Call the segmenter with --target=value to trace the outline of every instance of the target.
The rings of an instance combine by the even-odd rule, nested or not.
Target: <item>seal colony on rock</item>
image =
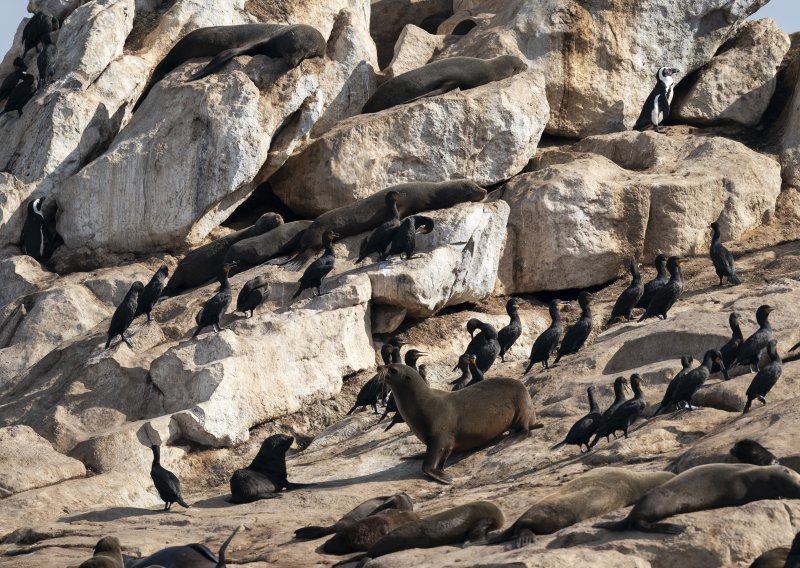
[[[430,388],[418,372],[405,365],[391,364],[380,369],[394,396],[399,410],[412,432],[427,446],[422,468],[423,473],[434,480],[447,484],[452,484],[452,478],[443,472],[447,460],[451,453],[475,449],[490,442],[510,430],[527,434],[535,425],[536,418],[531,398],[526,387],[516,379],[500,378],[480,382],[455,392],[446,392]]]
[[[202,544],[195,543],[187,545],[169,547],[161,550],[145,558],[139,559],[125,568],[151,568],[155,566],[162,566],[166,568],[226,568],[225,553],[230,543],[241,528],[241,526],[233,530],[231,535],[224,541],[219,550],[218,557],[208,547]]]
[[[396,106],[409,103],[425,97],[440,95],[456,89],[465,90],[475,88],[491,82],[503,80],[526,70],[527,66],[520,58],[510,55],[503,55],[487,60],[469,57],[453,57],[433,62],[390,79],[381,85],[365,104],[361,113],[375,113]]]
[[[155,84],[180,65],[194,58],[215,57],[205,67],[190,77],[190,81],[196,80],[214,72],[232,58],[241,55],[265,55],[269,57],[285,59],[290,69],[296,66],[304,59],[325,56],[326,42],[320,32],[311,26],[259,23],[225,26],[214,26],[197,29],[189,33],[176,43],[156,67],[148,83],[132,111],[137,110]]]
[[[289,482],[287,476],[285,457],[286,452],[295,440],[292,436],[277,434],[269,437],[263,442],[256,456],[248,467],[236,470],[230,479],[231,497],[230,502],[236,504],[248,503],[262,499],[269,499],[277,496],[280,491],[308,487],[312,484],[300,484]]]

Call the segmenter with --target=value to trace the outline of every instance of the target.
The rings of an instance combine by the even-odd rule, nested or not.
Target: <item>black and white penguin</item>
[[[668,118],[674,93],[673,91],[674,83],[673,75],[679,73],[679,69],[672,67],[661,67],[656,74],[656,85],[646,100],[639,118],[633,128],[640,130],[651,124],[655,127],[656,132],[662,133],[661,125]]]
[[[32,257],[38,261],[42,260],[50,249],[49,242],[49,235],[48,231],[42,210],[43,198],[37,198],[28,203],[26,219],[23,228],[21,242],[21,249],[23,253]]]

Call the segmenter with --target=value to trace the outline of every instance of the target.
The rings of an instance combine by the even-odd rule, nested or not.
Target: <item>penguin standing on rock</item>
[[[35,260],[40,261],[46,257],[51,248],[49,233],[43,213],[42,206],[44,202],[44,198],[37,198],[28,203],[26,219],[23,228],[21,240],[21,248],[22,252],[34,258]]]
[[[672,103],[674,82],[673,75],[679,73],[679,69],[672,67],[661,67],[656,74],[656,85],[646,100],[639,118],[633,128],[640,130],[651,124],[655,127],[656,132],[661,133],[662,131],[661,124],[668,118],[670,111],[670,106]]]

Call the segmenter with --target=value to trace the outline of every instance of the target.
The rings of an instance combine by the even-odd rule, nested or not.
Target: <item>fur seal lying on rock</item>
[[[600,516],[635,503],[648,492],[674,478],[675,474],[668,472],[636,472],[624,468],[608,467],[601,467],[592,470],[566,483],[556,491],[542,498],[529,509],[509,528],[501,533],[490,538],[488,543],[495,544],[514,539],[515,549],[532,543],[535,535],[551,534],[589,518]]]
[[[406,524],[419,520],[419,515],[412,511],[401,511],[394,509],[389,509],[362,519],[336,533],[333,537],[324,543],[322,550],[329,554],[341,555],[350,553],[367,551],[386,535]]]
[[[165,568],[226,568],[225,553],[228,546],[241,527],[237,527],[220,547],[218,557],[208,547],[202,544],[195,543],[187,545],[169,547],[161,550],[147,557],[138,560],[125,568],[151,568],[158,566]]]
[[[770,452],[759,443],[749,439],[743,439],[738,442],[731,448],[730,452],[738,461],[748,464],[761,466],[776,465],[780,465],[778,459]]]
[[[241,504],[276,497],[280,491],[284,489],[288,490],[311,486],[311,484],[297,484],[288,481],[285,460],[286,451],[290,448],[294,440],[292,436],[277,434],[269,437],[263,442],[256,456],[247,468],[239,469],[234,472],[230,480],[231,496],[230,503]]]
[[[744,464],[709,464],[691,468],[649,492],[637,502],[628,516],[623,521],[597,524],[596,527],[614,530],[638,530],[646,532],[662,532],[668,534],[678,534],[684,531],[686,526],[656,522],[675,515],[725,507],[733,507],[760,500],[789,498],[800,499],[800,475],[784,466],[756,466]]]
[[[191,76],[189,80],[196,80],[214,72],[231,59],[240,55],[265,55],[269,57],[285,59],[290,69],[296,66],[304,59],[325,56],[326,42],[320,32],[311,26],[259,23],[251,24],[206,27],[195,30],[180,39],[156,67],[149,82],[133,109],[137,110],[155,84],[180,65],[191,59],[203,57],[215,57],[203,69]]]
[[[374,113],[396,106],[412,102],[424,97],[436,96],[456,89],[465,90],[481,86],[491,82],[503,80],[526,70],[527,66],[520,58],[510,55],[502,55],[491,59],[486,60],[469,57],[453,57],[433,62],[395,77],[382,84],[363,106],[362,113]]]
[[[278,256],[281,250],[301,233],[310,227],[314,222],[303,220],[283,224],[271,230],[253,237],[243,239],[231,245],[225,255],[223,264],[236,263],[237,268],[232,273],[242,272],[250,267],[259,265]]]
[[[391,496],[381,496],[370,499],[357,506],[332,525],[326,527],[318,526],[308,526],[295,530],[295,538],[301,540],[308,540],[320,538],[324,536],[337,533],[361,520],[383,511],[391,509],[401,511],[413,511],[413,503],[406,493],[402,492]]]
[[[447,392],[430,388],[422,377],[411,367],[400,364],[392,364],[378,368],[391,389],[399,411],[415,435],[427,446],[422,468],[424,474],[440,483],[451,484],[453,479],[443,471],[447,459],[453,451],[466,451],[482,446],[510,430],[527,433],[533,428],[536,418],[531,398],[526,387],[518,380],[507,378],[497,378],[481,382],[455,392]]]
[[[116,537],[108,536],[99,540],[94,549],[93,557],[81,563],[78,568],[123,568],[123,562],[120,542]]]

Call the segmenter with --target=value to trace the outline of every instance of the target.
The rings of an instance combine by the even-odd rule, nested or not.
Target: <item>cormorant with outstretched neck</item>
[[[601,415],[594,396],[595,390],[595,386],[590,386],[587,390],[589,405],[589,413],[573,424],[563,441],[552,447],[553,451],[565,445],[578,445],[582,454],[584,444],[589,451],[589,442],[597,430],[601,420]]]
[[[469,369],[469,363],[471,355],[468,352],[460,356],[456,365],[453,369],[453,371],[460,370],[462,374],[448,384],[453,385],[452,391],[457,391],[466,386],[471,377]]]
[[[208,300],[207,300],[202,309],[197,315],[196,320],[198,326],[192,337],[197,337],[201,332],[204,327],[213,326],[214,331],[217,332],[221,330],[220,320],[229,306],[231,299],[231,292],[228,274],[233,265],[231,264],[224,265],[219,277],[220,287],[217,293]]]
[[[384,413],[379,420],[379,424],[389,413],[394,412],[394,415],[390,423],[385,429],[384,431],[390,430],[395,424],[405,422],[397,407],[394,397],[390,394],[386,404]],[[419,372],[417,365],[417,361],[422,357],[426,356],[428,354],[415,349],[409,349],[404,356],[404,363],[408,366]],[[427,384],[426,377],[420,373],[420,374]]]
[[[484,375],[477,363],[477,357],[473,354],[469,354],[469,370],[471,378],[469,382],[465,385],[464,389],[465,388],[482,381],[485,380]]]
[[[714,222],[710,226],[712,230],[712,237],[709,254],[715,268],[716,273],[719,279],[719,285],[722,286],[724,277],[731,284],[737,285],[741,283],[736,274],[735,266],[733,257],[729,250],[722,244],[721,239],[720,227],[718,222]]]
[[[711,374],[711,369],[714,363],[723,365],[720,352],[716,350],[710,350],[705,353],[702,363],[698,367],[687,372],[675,388],[669,404],[677,406],[684,402],[689,410],[693,410],[696,408],[690,403],[696,392],[701,388]]]
[[[686,263],[688,259],[671,256],[667,262],[667,268],[670,274],[670,280],[659,290],[654,295],[644,314],[638,319],[641,321],[653,317],[661,317],[661,319],[667,319],[667,313],[682,294],[684,285],[682,277],[681,265]]]
[[[251,279],[247,281],[238,294],[236,311],[244,313],[250,312],[249,317],[252,317],[256,308],[261,305],[268,296],[267,283],[266,277],[262,275]]]
[[[521,335],[522,331],[521,322],[518,311],[518,306],[524,302],[521,298],[513,297],[506,302],[506,311],[510,318],[510,323],[498,331],[498,342],[500,346],[500,350],[499,355],[502,361],[504,361],[504,355],[514,344]]]
[[[387,220],[382,224],[373,230],[372,232],[362,243],[359,256],[355,263],[360,263],[368,256],[374,253],[378,253],[380,260],[384,260],[386,255],[387,249],[390,245],[396,231],[400,225],[400,215],[397,205],[400,198],[399,192],[395,191],[389,191],[385,197],[385,205],[387,213]]]
[[[582,311],[581,316],[578,321],[567,329],[558,351],[554,364],[558,364],[560,360],[563,356],[576,353],[581,349],[591,333],[593,324],[592,320],[591,303],[594,297],[589,293],[583,290],[578,297],[578,301]]]
[[[0,85],[0,101],[7,99],[22,78],[24,72],[27,71],[27,66],[21,57],[16,57],[13,61],[13,71],[8,75],[4,79]]]
[[[386,259],[398,254],[401,259],[405,256],[406,260],[413,258],[413,255],[416,248],[416,234],[429,234],[434,229],[434,220],[429,217],[417,215],[407,217],[393,233]]]
[[[609,434],[622,430],[626,439],[628,436],[628,429],[642,414],[646,407],[646,401],[641,386],[641,377],[637,374],[633,374],[630,379],[630,383],[634,396],[630,399],[625,401],[620,405],[606,418],[602,420],[598,426],[595,436],[589,446],[591,448],[595,446],[601,437],[605,437],[608,439]]]
[[[327,230],[323,235],[323,239],[324,251],[322,255],[308,266],[299,280],[299,288],[293,296],[292,300],[296,299],[305,289],[312,288],[316,291],[316,295],[320,295],[320,287],[323,279],[333,270],[335,257],[333,247],[333,242],[339,235],[333,231]]]
[[[471,318],[467,323],[466,327],[471,336],[474,335],[475,330],[480,330],[478,334],[474,336],[468,345],[465,353],[470,353],[475,355],[477,360],[477,366],[481,371],[486,372],[492,365],[496,359],[501,349],[498,339],[498,333],[492,325],[481,321],[475,318]]]
[[[147,321],[151,321],[151,312],[161,296],[167,282],[169,271],[167,265],[162,265],[156,272],[148,283],[144,288],[139,296],[135,316],[143,315],[147,315]]]
[[[552,300],[549,304],[549,314],[551,318],[551,324],[535,341],[532,346],[528,364],[524,372],[526,375],[535,363],[541,363],[546,370],[549,367],[548,360],[555,351],[561,338],[563,330],[563,325],[561,320],[560,311],[564,308],[565,304],[557,300]]]
[[[177,503],[186,508],[191,507],[182,499],[181,492],[180,482],[175,474],[164,468],[160,463],[160,447],[157,445],[152,445],[153,459],[150,472],[151,477],[160,497],[165,503],[164,510],[169,510],[173,503]]]
[[[729,376],[728,372],[737,356],[740,348],[744,340],[740,326],[742,322],[739,318],[737,312],[732,312],[729,317],[729,323],[732,333],[732,337],[720,349],[721,354],[724,367],[723,375],[725,380],[729,380]],[[722,370],[720,366],[715,363],[711,370],[713,374]]]
[[[782,361],[777,351],[777,342],[773,338],[767,345],[767,353],[771,361],[760,369],[753,379],[746,392],[747,400],[743,412],[744,414],[748,412],[754,399],[757,399],[766,405],[766,396],[774,386],[782,373]]]
[[[135,281],[127,293],[122,302],[116,309],[111,319],[105,348],[108,349],[113,338],[119,335],[126,344],[133,350],[133,346],[129,339],[124,334],[134,319],[138,302],[138,298],[144,286],[141,282]]]
[[[611,405],[605,410],[601,416],[601,423],[608,420],[619,407],[626,402],[625,392],[628,387],[628,381],[625,377],[621,376],[615,379],[613,389],[615,397]],[[610,436],[612,433],[616,437],[615,432],[611,432],[604,435],[609,442]]]
[[[657,273],[654,279],[644,284],[642,296],[635,306],[637,308],[647,308],[655,293],[665,285],[669,279],[669,274],[666,267],[667,259],[667,255],[660,254],[655,257],[654,264]]]
[[[681,359],[682,368],[669,383],[661,402],[659,406],[653,414],[652,416],[655,417],[669,407],[678,386],[685,375],[690,370],[694,360],[692,356],[683,356]]]
[[[641,265],[635,258],[631,260],[630,271],[632,278],[631,282],[627,288],[622,292],[616,301],[607,324],[611,325],[621,318],[627,321],[632,321],[632,311],[643,295],[644,288],[642,284],[639,268]]]
[[[375,374],[372,378],[363,385],[358,394],[355,402],[352,408],[348,411],[347,415],[350,415],[359,408],[363,409],[370,404],[373,408],[373,414],[378,414],[377,405],[379,399],[385,399],[386,395],[386,386],[380,374]],[[393,338],[381,347],[380,354],[384,365],[401,362],[400,353],[400,348],[403,342],[397,338]]]
[[[769,320],[769,315],[774,309],[768,305],[761,305],[756,312],[756,319],[759,326],[758,330],[745,340],[741,345],[732,366],[739,365],[748,365],[752,373],[754,365],[757,371],[760,358],[763,351],[767,346],[772,337],[772,329]]]

